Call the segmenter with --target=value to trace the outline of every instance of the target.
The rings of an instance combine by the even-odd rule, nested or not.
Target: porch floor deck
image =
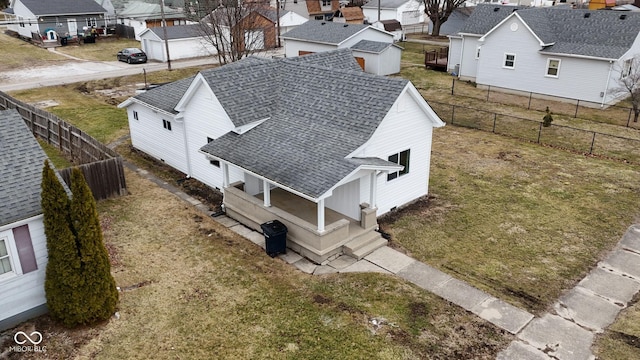
[[[271,190],[271,205],[287,212],[305,221],[317,226],[317,204],[313,202],[291,193],[279,188],[275,188]],[[350,221],[350,233],[351,231],[351,224],[355,223],[359,228],[359,222],[335,211],[325,207],[325,225],[335,222],[341,219],[346,219]],[[264,200],[263,193],[258,194],[254,196],[257,198]]]

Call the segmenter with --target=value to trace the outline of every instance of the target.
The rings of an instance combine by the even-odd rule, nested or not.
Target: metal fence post
[[[452,105],[452,110],[451,123],[454,124],[454,119],[455,109],[455,105]]]
[[[577,116],[579,108],[579,104],[580,100],[578,99],[576,104],[575,115],[574,113],[574,118],[577,118]]]
[[[495,133],[496,123],[497,114],[495,113],[494,112],[494,116],[493,125],[492,132]]]
[[[530,92],[529,101],[528,100],[528,105],[527,109],[529,110],[531,105],[532,97],[532,92]]]
[[[537,142],[539,145],[541,136],[542,125],[544,124],[540,123],[539,124],[539,131],[537,139]]]
[[[629,127],[631,117],[632,113],[632,110],[634,109],[630,108],[629,111],[628,119],[626,127]]]
[[[452,77],[452,81],[451,94],[453,97],[454,93],[455,81],[455,77]]]
[[[592,154],[593,152],[594,143],[595,143],[596,132],[593,132],[593,135],[590,149],[589,154]]]
[[[490,93],[490,85],[488,85],[487,90],[487,96],[486,100],[487,102],[489,101]]]

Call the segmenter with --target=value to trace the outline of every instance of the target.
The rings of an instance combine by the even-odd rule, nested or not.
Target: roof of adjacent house
[[[618,59],[628,51],[639,34],[640,28],[640,13],[631,12],[601,11],[595,11],[584,9],[531,8],[518,10],[517,14],[545,44],[552,44],[544,48],[545,53],[567,54],[612,59]]]
[[[407,3],[412,1],[414,0],[379,0],[381,1],[376,0],[372,0],[361,7],[363,8],[377,8],[379,3],[380,3],[380,7],[386,9],[396,9]]]
[[[460,33],[471,34],[484,35],[513,12],[519,9],[523,9],[523,6],[498,5],[492,4],[481,4],[483,3],[477,5],[469,17],[460,31]]]
[[[101,6],[94,0],[45,0],[47,1],[39,0],[20,0],[22,4],[36,16],[57,15],[93,14],[105,13],[108,11]]]
[[[166,29],[167,37],[168,40],[185,39],[199,37],[203,37],[203,30],[201,29],[202,25],[198,24],[193,24],[191,25],[183,25],[169,26],[165,28],[160,27],[148,28],[148,30],[153,32],[156,35],[162,40],[165,40],[164,35],[164,29]]]
[[[137,95],[133,98],[136,101],[142,102],[160,110],[164,111],[168,113],[177,114],[175,108],[196,75],[190,77],[169,83],[161,85],[152,89]]]
[[[394,19],[390,20],[381,20],[380,23],[382,23],[384,27],[385,31],[392,32],[398,30],[402,30],[402,26],[400,22],[397,20]]]
[[[389,43],[374,41],[366,40],[362,40],[357,43],[350,48],[353,50],[359,50],[365,52],[369,52],[379,54],[385,50],[389,47],[394,45],[393,43]]]
[[[0,185],[0,226],[8,224],[41,214],[41,187],[42,171],[46,155],[24,122],[20,114],[15,110],[1,110],[0,115],[0,172],[3,176]]]
[[[310,197],[317,198],[365,162],[372,165],[391,164],[383,160],[354,160],[345,158],[369,139],[407,84],[407,80],[371,75],[355,69],[353,57],[347,49],[334,52],[319,53],[297,59],[263,60],[261,64],[252,63],[244,64],[238,63],[232,68],[222,67],[202,72],[208,84],[236,126],[266,119],[263,123],[243,134],[230,132],[204,146],[202,151]],[[309,61],[315,59],[321,64],[330,57],[333,64],[344,61],[345,65],[329,67],[320,66]],[[236,84],[247,84],[241,88]]]
[[[330,44],[339,44],[350,38],[360,32],[369,27],[369,25],[361,24],[349,24],[311,20],[289,31],[280,37],[284,39],[291,39]]]
[[[161,5],[157,3],[148,3],[140,1],[130,1],[123,10],[118,13],[118,17],[145,20],[154,20],[162,18],[161,11]],[[187,18],[183,11],[166,6],[164,8],[165,18],[178,19]]]
[[[320,0],[306,0],[307,12],[308,11],[309,15],[314,15],[327,13],[331,13],[339,9],[340,5],[338,0],[331,0],[331,9],[323,12]]]

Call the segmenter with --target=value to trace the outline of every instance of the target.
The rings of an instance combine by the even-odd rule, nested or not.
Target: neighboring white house
[[[515,10],[479,37],[461,35],[461,38],[451,37],[450,55],[455,53],[454,48],[458,49],[459,74],[461,78],[474,80],[478,85],[571,99],[575,99],[603,106],[614,103],[629,94],[617,93],[614,89],[620,87],[616,80],[628,75],[631,59],[640,53],[640,14],[631,12],[599,11],[574,9],[534,8],[518,9],[511,7]],[[493,12],[494,5],[488,5],[481,8]]]
[[[32,36],[40,36],[45,43],[55,46],[60,44],[59,37],[73,38],[83,35],[83,28],[93,27],[101,28],[109,25],[107,10],[93,0],[76,0],[72,1],[62,0],[12,0],[10,9],[7,9],[6,16],[13,22],[6,26],[8,30],[13,31],[26,38],[32,38]]]
[[[130,1],[122,11],[117,14],[121,24],[134,28],[135,39],[140,41],[140,33],[148,28],[162,27],[162,12],[160,3],[149,3],[141,1]],[[177,9],[166,6],[164,8],[164,17],[167,28],[168,27],[188,24],[185,13],[181,9]]]
[[[2,110],[0,114],[0,172],[2,176],[0,183],[0,198],[2,202],[0,209],[0,331],[14,326],[28,319],[47,312],[44,285],[47,260],[46,238],[44,233],[43,218],[40,202],[42,171],[46,155],[16,110]]]
[[[129,99],[118,106],[127,109],[133,146],[201,181],[224,192],[224,205],[228,215],[255,229],[268,220],[278,219],[288,227],[288,246],[319,263],[344,252],[358,258],[386,243],[375,230],[377,226],[376,217],[427,194],[429,174],[432,130],[444,124],[409,81],[363,73],[347,48],[334,51],[277,60],[250,57],[222,67],[202,71],[193,77],[164,85]]]
[[[372,0],[362,6],[362,8],[365,18],[370,23],[383,20],[396,20],[400,22],[402,26],[421,24],[425,22],[425,6],[423,1],[413,0]],[[380,8],[380,19],[378,19],[378,8]]]
[[[378,75],[386,75],[398,73],[400,69],[400,61],[402,48],[394,44],[394,35],[384,30],[369,25],[359,24],[348,24],[311,20],[280,37],[284,42],[285,57],[294,57],[307,54],[346,48],[352,49],[352,53],[362,68],[367,72]]]
[[[308,17],[305,17],[292,11],[286,11],[285,14],[280,17],[280,35],[284,34],[300,25],[301,25],[308,21]]]
[[[169,56],[171,60],[175,60],[215,55],[217,52],[213,45],[203,37],[203,33],[201,29],[201,25],[180,25],[166,28],[169,50]],[[143,30],[139,35],[142,49],[147,55],[148,59],[167,62],[166,47],[164,37],[164,29],[156,27]]]

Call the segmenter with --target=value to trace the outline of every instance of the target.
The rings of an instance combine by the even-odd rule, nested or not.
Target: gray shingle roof
[[[380,53],[389,47],[393,45],[393,43],[387,43],[375,41],[366,40],[362,40],[357,43],[350,48],[356,50],[364,51],[365,52]]]
[[[140,1],[132,1],[127,4],[125,8],[118,13],[119,17],[135,19],[146,20],[161,19],[161,7],[159,3],[148,3]],[[183,11],[165,6],[164,10],[166,18],[173,19],[178,19],[187,18]]]
[[[190,77],[156,87],[145,92],[135,96],[134,98],[140,101],[167,112],[175,114],[178,113],[174,109],[177,104],[184,94],[193,80],[194,76]]]
[[[186,25],[170,26],[166,27],[167,36],[168,40],[183,39],[198,37],[202,37],[204,32],[200,29],[202,25],[196,24],[191,25]],[[164,31],[162,27],[155,27],[149,29],[155,34],[162,40],[164,40]]]
[[[281,38],[286,39],[304,40],[304,41],[324,43],[337,45],[350,38],[359,32],[369,27],[369,25],[361,24],[348,24],[311,20],[301,25],[300,25],[281,36]]]
[[[8,224],[40,214],[41,210],[40,202],[42,170],[44,162],[47,157],[16,110],[2,110],[0,114],[0,174],[2,174],[2,181],[0,181],[0,226]]]
[[[469,17],[460,31],[460,33],[484,35],[513,12],[519,9],[525,8],[521,6],[493,5],[495,4],[478,4]]]
[[[549,53],[568,54],[597,57],[609,59],[618,59],[631,47],[640,31],[640,13],[630,12],[621,13],[614,11],[598,11],[578,9],[531,8],[518,11],[518,14],[541,39],[545,43],[554,45],[546,47],[544,51]],[[625,15],[623,20],[621,15]]]
[[[358,71],[362,71],[362,69],[353,56],[350,49],[345,48],[332,51],[315,53],[286,59],[291,62],[315,64],[324,67],[346,70]]]
[[[368,140],[409,81],[378,76],[356,71],[324,67],[305,62],[285,59],[270,61],[257,65],[237,66],[229,69],[225,66],[211,71],[205,76],[209,84],[227,112],[238,118],[233,122],[248,123],[243,117],[253,120],[269,118],[265,122],[241,135],[230,132],[204,146],[203,151],[316,199],[363,163],[344,158]]]
[[[46,15],[77,14],[91,14],[106,13],[107,11],[94,0],[19,0],[36,16]]]

